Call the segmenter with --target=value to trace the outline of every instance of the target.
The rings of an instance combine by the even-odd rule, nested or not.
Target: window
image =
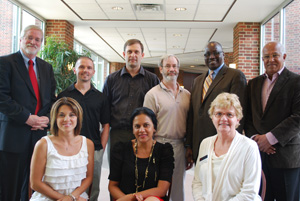
[[[18,47],[18,38],[19,28],[18,21],[19,11],[19,7],[7,0],[3,0],[1,1],[0,2],[0,32],[0,42],[1,46],[0,51],[0,55],[6,55],[11,53],[17,51]]]
[[[266,18],[262,24],[261,29],[261,52],[263,46],[267,43],[271,41],[278,41],[282,43],[285,47],[287,57],[285,62],[285,66],[290,70],[296,73],[300,74],[300,68],[299,64],[300,62],[300,58],[297,54],[300,50],[300,43],[299,39],[300,27],[300,21],[299,17],[300,11],[300,0],[286,0],[282,5],[273,12],[270,16]],[[261,61],[260,71],[261,75],[264,71],[264,67]]]
[[[43,29],[44,21],[38,18],[37,15],[30,14],[28,10],[17,3],[13,3],[13,1],[1,0],[0,3],[0,42],[1,46],[0,51],[0,55],[6,55],[18,51],[19,47],[19,41],[21,29],[29,25],[36,25]]]
[[[280,41],[280,16],[278,12],[274,17],[272,17],[266,24],[265,22],[264,29],[264,45],[269,42],[274,41]]]
[[[296,73],[300,74],[300,65],[299,67],[300,61],[299,53],[300,51],[300,42],[299,38],[300,28],[300,21],[299,17],[300,11],[300,1],[293,1],[293,2],[287,5],[284,9],[284,28],[285,26],[284,33],[284,42],[287,56],[285,64],[288,69]]]
[[[41,28],[42,30],[43,28],[43,23],[44,25],[43,21],[39,20],[39,19],[32,15],[28,12],[24,10],[22,10],[22,29],[26,27],[27,26],[31,25],[35,25]]]

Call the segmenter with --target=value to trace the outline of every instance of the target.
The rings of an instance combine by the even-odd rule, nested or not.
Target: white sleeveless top
[[[55,148],[52,142],[48,136],[43,137],[47,142],[47,160],[45,170],[45,174],[43,178],[43,182],[44,182],[50,186],[56,191],[64,195],[68,195],[74,191],[78,187],[81,185],[81,182],[86,176],[88,160],[88,154],[86,138],[85,136],[81,136],[82,138],[82,145],[80,150],[77,154],[70,156],[64,156],[59,154]],[[51,201],[53,200],[38,192],[34,192],[30,200],[31,201]],[[89,197],[85,192],[80,196],[86,199]]]

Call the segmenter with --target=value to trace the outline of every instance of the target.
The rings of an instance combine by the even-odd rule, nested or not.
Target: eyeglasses
[[[216,57],[220,55],[222,52],[208,52],[204,54],[204,57],[210,57],[212,55]]]
[[[215,115],[214,116],[217,118],[222,118],[225,114],[226,116],[226,117],[231,119],[231,118],[235,117],[235,114],[233,114],[228,112],[228,113],[217,112],[213,114]]]
[[[264,54],[263,59],[268,60],[272,57],[274,59],[276,59],[280,57],[280,55],[278,54],[272,54],[270,55],[265,55]]]
[[[30,41],[34,40],[38,43],[41,43],[42,41],[42,39],[40,38],[35,38],[31,36],[27,36],[29,37],[25,37],[25,39]]]

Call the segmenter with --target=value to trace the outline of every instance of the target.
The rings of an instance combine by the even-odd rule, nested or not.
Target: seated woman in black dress
[[[116,144],[113,148],[110,161],[109,190],[113,198],[118,201],[163,201],[169,188],[173,172],[174,164],[173,149],[170,143],[162,144],[153,140],[153,135],[155,134],[157,126],[157,120],[155,114],[148,108],[143,107],[141,108],[137,108],[132,114],[130,120],[135,139],[125,143],[121,142]]]

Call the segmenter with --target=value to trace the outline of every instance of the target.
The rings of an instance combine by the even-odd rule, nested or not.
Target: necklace
[[[138,175],[137,158],[137,140],[135,140],[134,153],[135,151],[135,181],[136,193],[138,193],[138,190],[141,186],[144,190],[146,178],[148,177],[148,170],[150,163],[150,161],[152,157],[154,146],[155,144],[153,140],[153,142],[149,158],[147,168],[146,166],[144,181],[143,179],[143,183],[142,187],[141,184],[139,187],[138,182]],[[155,161],[154,158],[153,161]]]

